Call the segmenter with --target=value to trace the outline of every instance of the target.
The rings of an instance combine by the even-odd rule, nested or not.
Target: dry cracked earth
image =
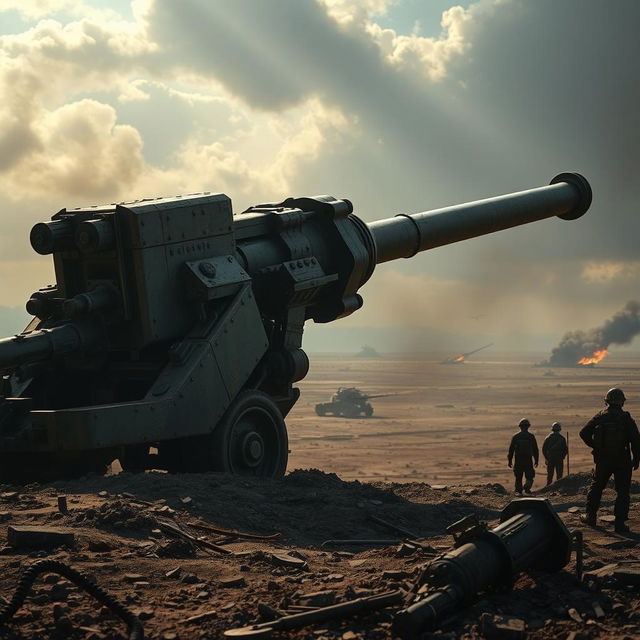
[[[234,478],[218,474],[170,475],[159,473],[88,476],[79,480],[23,487],[0,486],[0,539],[7,545],[0,550],[0,596],[10,601],[23,571],[42,558],[56,559],[84,573],[140,619],[146,638],[167,640],[218,639],[227,630],[362,597],[400,589],[411,591],[424,565],[453,545],[445,527],[472,513],[493,526],[513,496],[501,484],[438,486],[421,483],[361,483],[311,469],[293,471],[281,480],[269,481]],[[575,555],[563,570],[550,574],[535,572],[518,575],[512,589],[483,594],[475,604],[459,609],[436,630],[421,635],[430,638],[631,639],[640,637],[640,574],[639,537],[615,535],[610,519],[613,491],[607,489],[598,528],[584,528],[584,579],[576,578]],[[62,576],[46,571],[38,577],[18,612],[0,628],[0,638],[8,640],[75,639],[94,640],[127,638],[127,625],[111,611]],[[274,631],[271,637],[322,640],[393,639],[392,620],[398,606],[363,615],[325,622],[285,631]],[[549,500],[569,529],[581,528],[578,520],[590,476],[581,472],[567,477],[536,494]],[[25,527],[54,529],[66,534],[63,546],[44,551],[24,536]],[[639,485],[634,483],[630,526],[640,532]],[[233,536],[228,530],[257,536],[261,539]],[[355,545],[342,539],[380,541]],[[58,505],[60,496],[66,499],[66,510]],[[421,544],[402,542],[410,538]]]

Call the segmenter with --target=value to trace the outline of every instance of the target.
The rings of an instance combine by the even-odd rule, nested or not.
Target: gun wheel
[[[288,458],[288,440],[286,428],[282,414],[271,398],[263,393],[255,391],[247,391],[237,397],[211,435],[211,448],[214,470],[227,472],[235,475],[269,477],[282,477],[286,469]]]
[[[288,458],[288,440],[286,428],[282,414],[271,398],[264,393],[252,390],[241,393],[230,406],[211,434],[191,437],[161,443],[159,450],[160,456],[169,472],[175,473],[204,472],[226,472],[234,475],[264,477],[281,477],[285,474]]]

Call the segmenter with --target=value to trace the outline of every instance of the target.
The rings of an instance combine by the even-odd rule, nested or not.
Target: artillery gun
[[[370,418],[373,414],[373,407],[367,400],[380,397],[386,397],[395,394],[366,394],[359,389],[352,387],[340,387],[332,397],[330,402],[315,404],[315,410],[317,415],[322,417],[330,414],[335,416],[352,418],[362,415]]]
[[[293,384],[306,376],[310,362],[301,347],[304,321],[330,322],[356,311],[364,303],[357,290],[370,278],[377,264],[412,256],[424,250],[553,216],[571,220],[583,215],[592,201],[589,183],[579,174],[563,173],[548,186],[425,213],[405,214],[367,224],[353,214],[351,202],[327,196],[288,199],[276,204],[260,204],[234,216],[227,195],[207,193],[60,211],[49,221],[34,225],[30,243],[37,254],[52,255],[57,283],[31,294],[26,310],[35,317],[20,335],[0,340],[0,480],[5,481],[39,481],[103,471],[117,457],[125,470],[165,469],[171,472],[223,471],[235,474],[277,477],[286,472],[288,441],[284,419],[301,393]]]

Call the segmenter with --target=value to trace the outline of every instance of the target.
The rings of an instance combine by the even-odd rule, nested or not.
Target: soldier
[[[561,428],[561,424],[555,421],[552,425],[552,431],[545,439],[542,448],[543,455],[547,468],[547,487],[553,480],[554,472],[557,480],[563,477],[563,468],[564,458],[567,456],[568,450],[566,439],[560,434]]]
[[[534,466],[538,467],[539,452],[535,436],[529,432],[530,422],[526,418],[519,421],[520,432],[513,435],[509,449],[508,456],[508,464],[509,468],[513,468],[513,472],[515,477],[515,493],[521,496],[524,487],[524,492],[530,494],[535,475]],[[523,487],[522,480],[523,474],[526,480]],[[515,455],[515,464],[513,464],[513,459]]]
[[[581,517],[582,522],[594,527],[602,493],[612,475],[614,476],[616,495],[614,510],[615,520],[615,531],[619,533],[628,533],[629,529],[625,522],[628,518],[632,469],[637,470],[640,462],[640,436],[637,425],[628,412],[623,411],[622,407],[626,399],[622,390],[618,388],[611,388],[604,398],[607,407],[595,415],[580,431],[580,437],[592,449],[595,465],[592,483],[587,494],[586,514]]]

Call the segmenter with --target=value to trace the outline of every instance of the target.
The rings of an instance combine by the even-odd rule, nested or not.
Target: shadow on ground
[[[126,473],[109,476],[90,476],[77,480],[52,483],[53,488],[68,495],[105,492],[112,496],[123,493],[148,502],[164,500],[163,504],[216,526],[261,534],[281,532],[283,543],[307,547],[318,547],[328,539],[399,539],[403,536],[372,520],[369,516],[374,515],[409,530],[418,537],[442,535],[449,524],[472,513],[487,521],[495,520],[508,498],[502,485],[488,485],[481,490],[487,493],[486,507],[477,506],[478,490],[474,490],[475,504],[465,499],[460,493],[433,489],[429,485],[417,483],[396,486],[364,484],[357,481],[344,481],[334,474],[312,470],[296,470],[279,480],[241,478],[218,474],[192,474],[172,475],[154,472],[137,475]],[[190,498],[189,505],[184,504],[184,498]]]

